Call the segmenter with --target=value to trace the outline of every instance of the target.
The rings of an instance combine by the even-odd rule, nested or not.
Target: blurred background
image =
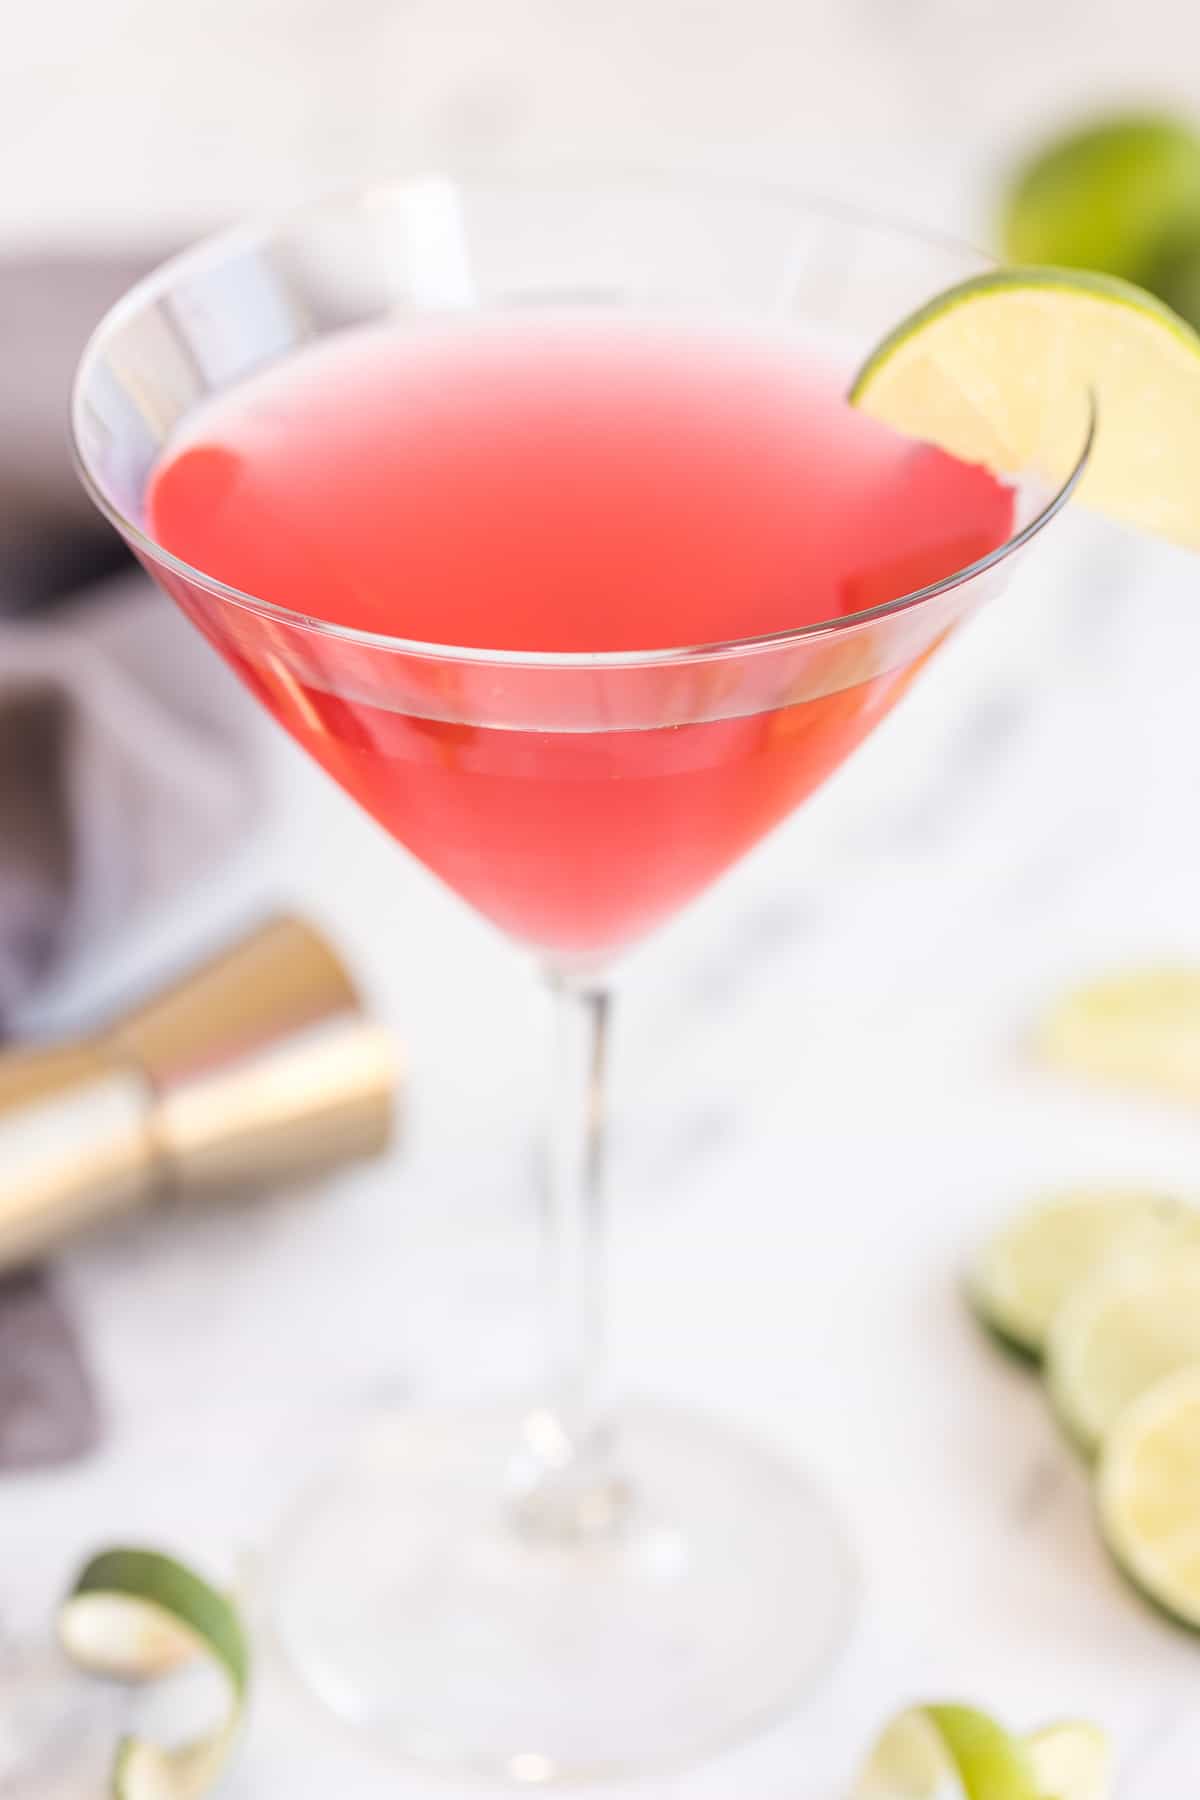
[[[0,1032],[22,1049],[92,1029],[284,908],[326,933],[407,1060],[395,1147],[381,1158],[370,1126],[316,1182],[277,1171],[254,1202],[151,1214],[77,1241],[0,1292],[0,1701],[75,1562],[96,1543],[147,1536],[228,1574],[247,1567],[273,1511],[346,1417],[374,1401],[502,1383],[528,1366],[535,1294],[529,1209],[545,1022],[523,962],[367,822],[265,721],[97,527],[69,469],[64,424],[70,375],[88,329],[140,268],[211,227],[382,173],[477,161],[670,163],[770,175],[1000,249],[1005,201],[1031,153],[1080,121],[1145,108],[1200,122],[1200,14],[1190,0],[737,0],[47,0],[8,11],[0,40],[0,856]],[[1195,818],[1200,576],[1185,555],[1077,517],[811,806],[630,963],[623,985],[614,1103],[618,1370],[740,1420],[817,1465],[852,1515],[868,1568],[868,1615],[815,1744],[802,1721],[732,1761],[647,1794],[828,1795],[881,1712],[922,1688],[972,1689],[1018,1717],[1079,1711],[1110,1721],[1125,1747],[1128,1800],[1175,1800],[1200,1758],[1188,1728],[1196,1655],[1125,1598],[1089,1536],[1087,1489],[1025,1388],[970,1337],[954,1290],[962,1255],[986,1223],[1037,1189],[1090,1180],[1196,1188],[1200,1112],[1045,1072],[1027,1052],[1043,1010],[1076,980],[1114,968],[1200,959],[1200,845]],[[287,1695],[270,1690],[231,1795],[419,1792],[359,1764]],[[0,1159],[0,1203],[19,1197]]]
[[[1199,25],[1184,0],[1151,0],[1136,8],[1075,1],[849,0],[844,4],[750,0],[739,6],[696,0],[618,0],[601,7],[584,0],[401,0],[386,6],[371,0],[210,0],[202,6],[151,5],[148,0],[57,0],[16,14],[5,32],[2,142],[8,169],[0,223],[13,236],[69,243],[184,231],[257,207],[275,207],[382,170],[465,154],[713,158],[882,199],[935,222],[978,230],[997,169],[1075,111],[1140,100],[1194,102]]]

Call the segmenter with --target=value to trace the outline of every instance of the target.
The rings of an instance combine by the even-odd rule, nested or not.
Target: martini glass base
[[[829,1666],[847,1633],[855,1592],[854,1567],[839,1525],[823,1496],[784,1461],[705,1420],[645,1406],[621,1421],[621,1470],[629,1501],[615,1525],[567,1539],[531,1530],[509,1483],[526,1413],[514,1408],[416,1413],[391,1420],[294,1509],[277,1541],[268,1571],[273,1628],[284,1658],[314,1696],[381,1748],[453,1772],[474,1772],[526,1784],[623,1775],[691,1760],[754,1729],[802,1698]]]

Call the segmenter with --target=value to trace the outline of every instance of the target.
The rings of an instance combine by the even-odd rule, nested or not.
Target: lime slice
[[[967,461],[983,463],[1002,475],[1036,470],[1054,483],[1064,482],[1080,458],[1091,395],[1099,424],[1078,494],[1096,509],[1128,524],[1200,549],[1200,336],[1147,292],[1112,277],[1056,268],[1020,268],[987,273],[944,292],[898,326],[871,355],[852,384],[851,402],[910,436],[932,442]]]
[[[854,1788],[851,1800],[1039,1800],[1031,1758],[1024,1745],[984,1713],[959,1705],[926,1705],[901,1713],[886,1726],[876,1742]]]
[[[1089,1452],[1096,1449],[1123,1411],[1159,1379],[1178,1368],[1200,1360],[1200,1245],[1187,1243],[1153,1254],[1116,1258],[1068,1297],[1053,1321],[1047,1342],[1046,1371],[1050,1397],[1071,1435]]]
[[[1200,1630],[1200,1366],[1188,1366],[1149,1388],[1120,1418],[1106,1444],[1098,1476],[1097,1496],[1102,1532],[1116,1560],[1141,1591],[1173,1617]]]
[[[1101,270],[1161,291],[1154,277],[1170,247],[1190,241],[1200,245],[1200,134],[1186,123],[1168,116],[1128,115],[1082,126],[1038,152],[1019,173],[1002,211],[1001,238],[1004,256],[1015,263],[1051,264]]]
[[[1052,1061],[1073,1071],[1123,1082],[1191,1100],[1200,1099],[1200,967],[1162,966],[1123,973],[1090,982],[1067,994],[1046,1017],[1040,1035],[1042,1052]]]
[[[1040,1800],[1109,1800],[1112,1787],[1112,1759],[1106,1735],[1088,1723],[1071,1721],[1048,1726],[1030,1735],[1026,1741]]]
[[[1081,1190],[1048,1198],[1024,1210],[985,1245],[969,1275],[969,1293],[973,1306],[986,1326],[1007,1344],[1028,1356],[1040,1357],[1052,1319],[1068,1292],[1117,1252],[1151,1247],[1169,1236],[1193,1234],[1200,1243],[1200,1216],[1173,1200],[1143,1192]]]
[[[59,1611],[59,1635],[67,1655],[89,1672],[131,1680],[152,1680],[201,1655],[207,1656],[225,1678],[230,1698],[225,1718],[206,1736],[168,1750],[136,1738],[127,1738],[118,1746],[111,1776],[114,1800],[196,1800],[213,1786],[224,1767],[239,1726],[248,1683],[249,1654],[240,1622],[232,1603],[185,1566],[159,1553],[137,1549],[115,1549],[96,1556],[85,1566]]]

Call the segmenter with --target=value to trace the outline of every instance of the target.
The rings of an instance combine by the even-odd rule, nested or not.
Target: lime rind
[[[976,1323],[994,1349],[1009,1360],[1015,1367],[1032,1374],[1040,1372],[1043,1358],[1041,1349],[1033,1347],[1009,1333],[985,1314],[969,1276],[964,1285],[965,1296]]]
[[[939,294],[914,311],[876,346],[860,367],[852,381],[848,396],[852,404],[860,404],[880,369],[893,358],[894,352],[931,324],[939,324],[956,310],[986,296],[1009,296],[1017,290],[1065,293],[1128,308],[1140,316],[1149,315],[1176,337],[1183,348],[1200,355],[1200,341],[1195,330],[1168,305],[1150,292],[1119,276],[1064,266],[1042,265],[1019,265],[994,269],[972,277]]]
[[[239,1729],[249,1681],[250,1651],[236,1610],[229,1600],[183,1564],[160,1553],[142,1549],[118,1549],[99,1554],[83,1568],[59,1612],[59,1633],[66,1654],[87,1671],[136,1681],[157,1679],[197,1656],[207,1656],[224,1678],[229,1698],[225,1716],[211,1732],[169,1750],[133,1737],[118,1744],[111,1773],[114,1800],[200,1800],[220,1777]]]

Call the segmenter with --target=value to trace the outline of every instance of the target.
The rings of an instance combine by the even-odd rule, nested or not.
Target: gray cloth
[[[247,823],[256,793],[250,756],[252,705],[212,651],[136,567],[82,493],[71,465],[66,430],[69,385],[85,336],[139,270],[142,259],[53,259],[0,264],[0,1040],[20,1004],[84,945],[92,955],[149,906],[225,853]],[[0,1470],[71,1460],[94,1446],[99,1430],[96,1398],[74,1332],[44,1271],[34,1269],[0,1282]]]
[[[87,256],[62,254],[0,260],[0,615],[39,607],[55,597],[73,592],[114,569],[123,557],[119,542],[86,498],[71,465],[66,429],[74,369],[87,338],[106,310],[157,257],[149,255]]]
[[[0,1279],[0,1471],[50,1466],[76,1458],[95,1447],[100,1438],[100,1417],[95,1395],[71,1321],[41,1270],[25,1270]]]
[[[69,956],[85,945],[90,951],[227,849],[246,825],[255,794],[248,754],[252,705],[205,642],[140,572],[113,578],[83,601],[45,613],[0,622],[0,1022]]]
[[[145,266],[145,257],[86,258],[61,256],[0,263],[0,1031],[16,1006],[83,943],[91,950],[226,849],[246,823],[254,789],[246,768],[250,704],[206,645],[125,556],[115,536],[86,500],[71,465],[66,426],[70,385],[81,348],[102,313]],[[110,576],[124,562],[128,574]]]

